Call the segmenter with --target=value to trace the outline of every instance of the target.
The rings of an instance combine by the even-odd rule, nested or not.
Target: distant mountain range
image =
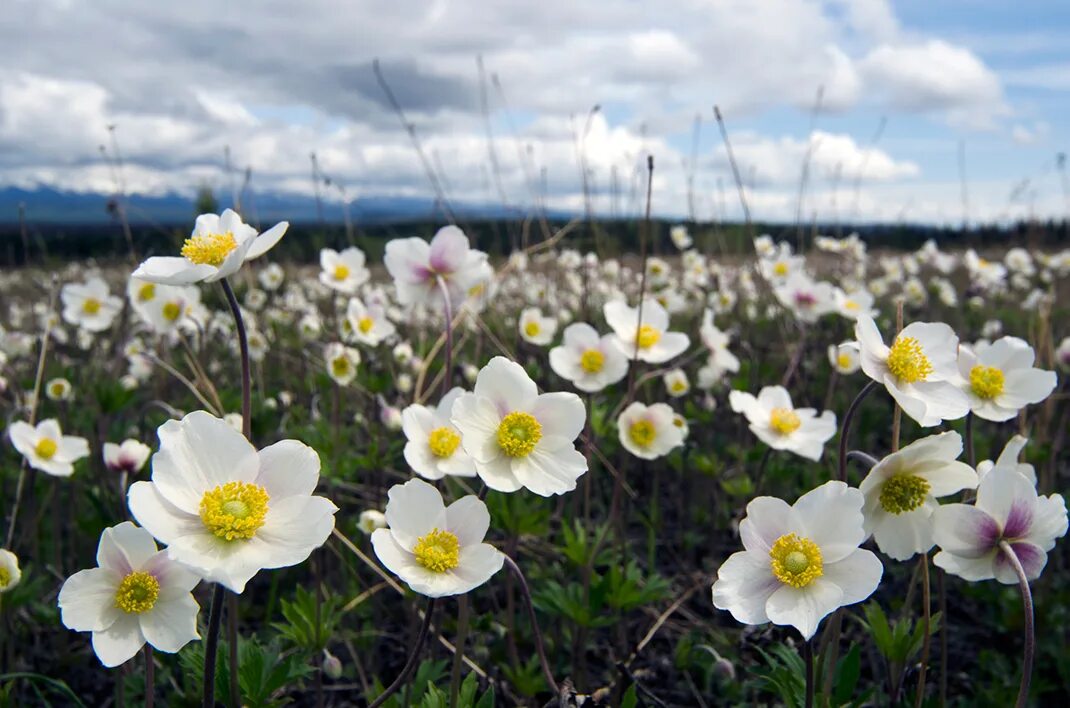
[[[108,212],[108,204],[115,196],[109,194],[64,192],[45,187],[29,190],[10,187],[0,190],[0,223],[17,223],[21,204],[28,223],[47,224],[88,224],[108,222],[114,217]],[[246,198],[243,211],[249,219],[261,222],[285,220],[293,222],[314,222],[320,219],[333,223],[345,221],[341,203],[323,201],[322,216],[314,198],[290,194],[259,193]],[[443,212],[436,200],[418,197],[363,197],[350,202],[350,216],[355,223],[364,225],[442,219]],[[190,222],[196,215],[194,198],[179,194],[169,194],[161,196],[130,195],[124,202],[130,223],[182,224]],[[450,203],[457,217],[475,220],[517,219],[528,215],[496,205],[473,203]],[[547,216],[553,219],[569,218],[570,214],[552,211]],[[220,200],[220,210],[230,205],[228,201]]]

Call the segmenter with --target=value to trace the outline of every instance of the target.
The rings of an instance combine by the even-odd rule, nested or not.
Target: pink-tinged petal
[[[395,281],[400,284],[409,285],[418,285],[424,283],[432,276],[429,263],[430,259],[430,245],[425,241],[418,238],[393,239],[385,246],[384,264]]]
[[[736,620],[745,624],[761,624],[769,621],[766,611],[766,605],[771,595],[780,588],[781,584],[772,573],[768,556],[744,551],[732,554],[718,569],[718,577],[712,587],[712,601],[716,608],[729,611]]]
[[[1012,550],[1022,566],[1028,580],[1036,580],[1041,574],[1047,562],[1047,555],[1045,551],[1031,543],[1022,541],[1009,544]],[[1013,566],[1001,547],[996,555],[994,572],[996,581],[1006,584],[1015,584],[1019,582],[1017,574]]]
[[[990,552],[999,542],[1001,531],[1000,525],[991,515],[981,508],[964,504],[946,504],[934,509],[931,519],[933,530],[933,539],[940,548],[954,555],[966,558],[978,558]]]
[[[435,272],[443,274],[448,274],[460,269],[469,250],[469,240],[457,226],[447,226],[438,230],[430,242],[428,263]]]
[[[103,530],[98,548],[97,561],[99,566],[109,568],[124,575],[136,570],[140,570],[157,552],[157,547],[150,532],[129,522],[124,522],[116,526]]]
[[[979,485],[976,506],[984,510],[995,519],[1001,528],[1005,527],[1012,511],[1012,507],[1023,505],[1031,509],[1036,504],[1037,494],[1035,488],[1024,476],[1010,469],[997,468],[985,476]]]
[[[159,551],[144,564],[142,570],[156,577],[160,584],[160,599],[165,600],[172,599],[191,592],[194,587],[199,583],[201,578],[183,565],[171,560],[166,549]]]

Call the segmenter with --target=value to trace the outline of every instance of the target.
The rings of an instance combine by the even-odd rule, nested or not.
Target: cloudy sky
[[[974,0],[832,0],[598,0],[278,1],[8,0],[0,24],[0,185],[111,192],[116,176],[100,155],[112,124],[124,159],[127,191],[192,193],[203,182],[229,194],[225,152],[239,172],[251,167],[254,191],[312,193],[310,153],[315,152],[321,171],[350,196],[433,194],[424,166],[371,70],[375,58],[421,141],[427,159],[451,201],[582,207],[581,164],[585,164],[594,209],[626,215],[639,211],[645,154],[655,157],[654,210],[662,214],[739,219],[739,202],[711,106],[721,106],[755,219],[793,221],[799,211],[800,179],[809,154],[809,177],[802,195],[802,218],[960,223],[964,213],[959,151],[965,162],[967,214],[971,222],[1068,213],[1058,156],[1070,143],[1065,115],[1070,107],[1070,5],[1061,2]]]

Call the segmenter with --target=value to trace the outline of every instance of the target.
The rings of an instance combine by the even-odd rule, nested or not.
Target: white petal
[[[921,507],[912,511],[899,514],[883,514],[873,530],[873,536],[880,550],[895,560],[904,561],[919,553],[924,553],[931,549],[934,543],[931,515],[933,509]]]
[[[326,498],[315,496],[292,496],[271,504],[263,527],[256,532],[255,539],[270,546],[270,557],[262,567],[267,568],[288,567],[302,562],[317,548],[324,544],[334,528],[334,515],[338,508]]]
[[[133,483],[128,492],[128,507],[135,520],[158,540],[167,545],[184,536],[203,532],[204,528],[199,516],[187,513],[177,508],[165,499],[151,482],[140,481]]]
[[[478,374],[474,389],[476,397],[487,398],[493,402],[497,411],[502,415],[515,411],[528,411],[538,398],[538,389],[521,365],[497,355]]]
[[[73,631],[100,631],[112,625],[123,613],[115,606],[115,595],[122,577],[119,573],[105,568],[94,568],[79,571],[65,581],[59,593],[58,604],[61,611],[61,620],[64,625]]]
[[[141,264],[131,276],[152,283],[172,285],[186,285],[199,282],[216,273],[217,269],[213,266],[206,264],[194,264],[183,257],[151,257]]]
[[[256,484],[263,486],[269,495],[271,503],[292,496],[308,496],[314,491],[318,483],[320,468],[320,458],[314,449],[296,440],[283,440],[267,447],[259,452],[259,474],[256,478]]]
[[[586,419],[586,409],[581,399],[576,394],[564,392],[540,394],[529,412],[534,415],[541,425],[544,436],[558,436],[574,441],[582,432]]]
[[[792,506],[803,526],[803,535],[815,542],[820,548],[825,563],[834,563],[850,555],[864,540],[862,508],[864,499],[860,491],[838,481],[829,481],[800,497]]]
[[[124,575],[136,570],[140,570],[157,552],[157,547],[150,532],[129,522],[124,522],[116,526],[105,529],[101,536],[98,547],[97,560],[99,566],[108,568]]]
[[[106,630],[93,632],[92,639],[93,649],[104,666],[111,668],[122,664],[135,656],[141,649],[145,642],[140,627],[137,615],[129,615],[125,613]]]
[[[746,624],[759,624],[769,621],[765,608],[769,598],[782,585],[771,572],[768,556],[758,553],[738,552],[731,555],[718,569],[718,576],[712,588],[712,598],[714,606],[723,610],[728,610],[737,621]]]
[[[390,531],[403,547],[410,549],[416,545],[418,539],[436,528],[442,529],[446,527],[446,510],[441,495],[435,487],[421,480],[413,479],[402,485],[395,485],[388,492],[388,501],[385,512]]]
[[[803,588],[795,588],[789,585],[783,585],[772,594],[766,604],[766,611],[769,618],[774,624],[793,626],[800,631],[804,639],[810,639],[814,634],[821,620],[841,605],[844,593],[840,586],[823,578],[819,578]]]
[[[192,640],[200,638],[197,629],[197,617],[200,608],[192,595],[188,593],[175,599],[157,603],[150,612],[139,615],[140,627],[144,637],[155,649],[168,653],[175,653]]]
[[[285,234],[289,226],[288,222],[282,221],[258,236],[249,248],[245,255],[245,260],[249,260],[257,258],[261,256],[275,246],[278,242]]]
[[[543,446],[549,439],[544,438],[540,445],[526,457],[513,459],[511,465],[513,473],[524,487],[541,496],[549,496],[575,490],[577,479],[588,470],[585,457],[569,444],[550,451]]]
[[[776,540],[782,536],[791,533],[802,532],[802,524],[794,510],[784,500],[769,496],[762,496],[754,499],[747,505],[745,518],[740,522],[739,531],[742,542],[747,551],[760,554],[768,554]]]
[[[472,494],[454,502],[446,508],[446,530],[456,535],[461,547],[473,546],[482,543],[490,524],[490,515],[485,503]]]
[[[837,584],[844,593],[840,601],[840,606],[853,604],[866,599],[877,589],[883,574],[883,565],[876,555],[866,549],[859,549],[839,562],[825,565],[822,580]]]

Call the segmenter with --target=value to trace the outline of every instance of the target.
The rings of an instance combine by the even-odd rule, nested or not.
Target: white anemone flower
[[[1070,372],[1070,335],[1061,341],[1055,352],[1055,357],[1058,364],[1062,370]]]
[[[852,341],[848,341],[837,345],[830,345],[828,349],[828,358],[834,370],[841,375],[850,375],[856,372],[861,368],[860,353],[860,348],[857,342]]]
[[[454,226],[440,228],[430,243],[419,238],[394,239],[386,244],[384,264],[394,280],[399,302],[403,305],[429,304],[435,307],[442,307],[442,286],[448,292],[451,305],[455,307],[464,302],[470,289],[485,281],[487,254],[470,248],[468,239],[460,229]]]
[[[689,233],[686,225],[675,225],[669,228],[670,238],[675,246],[681,251],[685,251],[691,247],[693,243],[693,239]]]
[[[613,335],[600,335],[590,324],[578,322],[565,327],[561,345],[551,349],[549,353],[550,366],[557,375],[569,381],[578,389],[585,392],[596,392],[620,381],[627,375],[628,359],[612,342]]]
[[[519,364],[499,356],[492,359],[477,375],[474,390],[459,397],[453,407],[451,421],[461,431],[463,448],[475,463],[477,473],[487,486],[497,491],[512,492],[523,487],[541,496],[549,496],[574,490],[579,477],[587,471],[587,459],[575,448],[574,441],[580,434],[586,421],[586,409],[575,393],[559,392],[539,394],[536,385]]]
[[[690,382],[685,371],[680,368],[674,368],[664,374],[663,379],[667,392],[670,397],[677,398],[686,395],[691,389]]]
[[[931,515],[939,505],[936,499],[977,487],[978,475],[970,466],[957,460],[963,449],[962,439],[957,432],[946,432],[918,440],[878,461],[858,487],[865,497],[864,516],[867,536],[872,534],[880,550],[895,560],[904,561],[919,553],[927,553],[933,546]]]
[[[803,495],[791,506],[779,498],[759,497],[750,502],[738,529],[745,550],[732,554],[720,567],[712,590],[713,604],[719,609],[728,610],[737,621],[746,624],[771,623],[794,626],[806,640],[813,636],[821,620],[839,607],[860,602],[875,592],[883,573],[883,565],[874,553],[858,547],[864,540],[861,492],[839,481],[830,481]]]
[[[458,386],[448,392],[434,408],[418,404],[409,405],[401,412],[402,428],[407,440],[403,453],[406,461],[415,472],[426,479],[437,480],[447,475],[470,477],[477,476],[474,464],[461,446],[461,433],[451,421],[450,416],[454,403],[466,391]]]
[[[617,424],[619,440],[624,448],[632,454],[642,459],[652,460],[666,455],[675,448],[683,445],[686,434],[686,422],[681,419],[682,425],[678,425],[674,411],[667,403],[656,403],[649,406],[637,401],[624,409],[618,417]]]
[[[702,342],[710,351],[708,365],[720,372],[728,372],[735,373],[739,371],[740,365],[738,358],[729,351],[728,346],[730,339],[729,335],[714,325],[714,312],[710,309],[705,309],[703,317],[703,321],[700,327],[700,337]]]
[[[128,522],[105,529],[100,538],[97,554],[98,567],[79,571],[65,581],[59,593],[58,602],[63,624],[71,630],[92,633],[92,648],[105,667],[116,667],[134,657],[146,642],[159,651],[173,654],[199,636],[197,629],[198,605],[191,592],[201,578],[170,558],[167,550],[158,550],[151,533]]]
[[[58,421],[54,419],[47,419],[34,426],[22,421],[13,422],[9,429],[9,436],[15,449],[24,456],[31,467],[53,476],[68,477],[74,472],[74,463],[90,454],[88,441],[81,437],[63,435]]]
[[[321,271],[319,275],[320,282],[332,289],[342,293],[351,295],[355,293],[359,287],[368,281],[370,274],[365,265],[366,258],[364,252],[356,247],[349,247],[340,252],[327,248],[321,250],[320,255]]]
[[[834,291],[834,301],[833,305],[834,311],[843,317],[855,321],[861,314],[872,318],[877,315],[873,305],[875,296],[861,288],[848,294],[837,287]]]
[[[906,414],[924,427],[935,426],[943,420],[952,420],[964,417],[969,410],[969,400],[956,384],[960,377],[957,366],[958,338],[947,324],[915,322],[908,325],[897,335],[890,347],[885,344],[873,319],[867,316],[859,316],[855,326],[855,334],[860,346],[861,366],[866,375],[884,386]]]
[[[1020,454],[1028,442],[1027,438],[1021,435],[1014,435],[1006,444],[996,461],[988,460],[981,461],[977,465],[977,473],[980,479],[997,467],[1003,469],[1009,469],[1023,475],[1036,487],[1037,477],[1033,465],[1019,461]]]
[[[200,306],[201,302],[200,292],[196,287],[188,286],[173,286],[159,285],[151,302],[142,305],[135,309],[157,334],[165,334],[175,331],[181,324],[189,319]]]
[[[736,390],[730,391],[729,402],[732,410],[745,416],[749,423],[749,428],[760,440],[776,450],[786,450],[815,461],[821,458],[825,443],[836,434],[836,415],[831,411],[825,411],[819,416],[814,408],[794,408],[788,391],[780,386],[767,386],[760,391],[757,397],[749,393]]]
[[[15,588],[21,580],[22,574],[19,565],[17,556],[13,553],[5,549],[0,549],[0,594],[7,592]]]
[[[1019,582],[1015,570],[1000,548],[1000,542],[1005,540],[1020,562],[1029,581],[1038,578],[1047,562],[1047,554],[1067,531],[1067,509],[1062,495],[1039,496],[1032,482],[1012,469],[996,467],[980,480],[975,505],[947,504],[936,509],[933,514],[934,540],[941,550],[933,558],[935,565],[968,581],[995,579],[1004,584],[1013,584]]]
[[[261,256],[277,244],[288,228],[288,222],[281,222],[262,234],[258,234],[254,228],[244,223],[236,212],[227,209],[221,215],[205,214],[198,216],[191,236],[184,242],[180,257],[151,257],[141,264],[133,274],[135,278],[154,283],[176,285],[218,281],[237,272],[243,263]]]
[[[961,385],[968,398],[971,411],[980,418],[997,422],[1011,419],[1026,405],[1039,403],[1049,396],[1057,384],[1056,372],[1043,370],[1033,366],[1035,357],[1034,350],[1025,341],[1015,337],[1005,336],[992,343],[978,342],[974,347],[960,346],[958,357],[958,369],[961,376]]]
[[[553,339],[557,329],[558,323],[554,317],[544,317],[541,310],[536,307],[528,307],[522,311],[518,321],[518,327],[520,335],[527,342],[540,346],[548,345]]]
[[[352,336],[358,342],[374,347],[395,334],[396,330],[395,326],[387,317],[384,309],[381,305],[375,304],[366,305],[359,298],[351,298],[347,307],[346,316]]]
[[[351,347],[347,347],[339,342],[327,344],[324,350],[324,356],[328,373],[332,379],[340,386],[348,386],[356,377],[361,358],[359,351]]]
[[[151,448],[135,439],[126,439],[120,444],[105,442],[103,448],[103,460],[107,469],[113,472],[125,472],[131,474],[139,472],[146,464],[151,454]]]
[[[258,570],[293,566],[302,562],[327,539],[334,527],[335,505],[326,498],[311,495],[319,481],[320,459],[313,449],[295,440],[283,440],[258,451],[245,437],[222,420],[201,410],[186,415],[181,421],[169,420],[159,428],[160,450],[152,457],[152,482],[136,482],[129,490],[129,507],[136,520],[162,542],[167,544],[170,557],[191,567],[206,580],[217,582],[239,594]]]
[[[387,520],[384,513],[376,509],[367,509],[360,513],[357,526],[364,534],[370,536],[375,530],[388,527]]]
[[[807,323],[814,323],[822,316],[834,310],[834,292],[833,287],[830,283],[822,281],[816,281],[803,273],[796,273],[774,288],[774,293],[783,306],[791,312],[799,321]]]
[[[105,281],[98,277],[92,277],[83,283],[68,283],[61,288],[60,296],[63,306],[62,317],[67,323],[90,332],[101,332],[109,329],[122,308],[123,304],[122,298],[112,295]]]
[[[691,343],[689,337],[684,333],[668,331],[669,325],[669,316],[663,307],[653,299],[644,299],[639,309],[631,307],[621,300],[613,300],[604,304],[604,315],[607,322],[614,331],[612,342],[630,359],[636,359],[655,364],[664,363],[683,353]]]
[[[61,377],[57,377],[48,381],[44,387],[46,396],[49,400],[56,401],[67,401],[73,396],[73,387],[69,380]]]
[[[390,488],[385,513],[388,527],[375,530],[371,537],[374,550],[380,562],[397,575],[417,593],[434,598],[464,594],[487,582],[504,564],[504,555],[489,544],[483,542],[490,523],[490,515],[485,503],[472,494],[445,506],[441,495],[435,487],[418,478]]]

